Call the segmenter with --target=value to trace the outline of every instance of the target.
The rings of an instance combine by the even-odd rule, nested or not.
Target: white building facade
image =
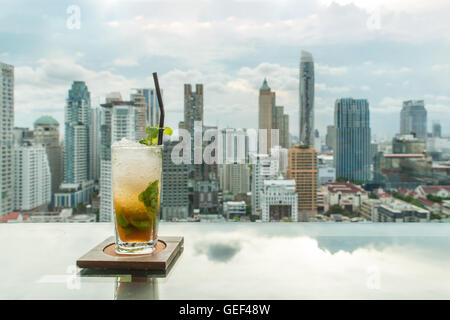
[[[14,204],[14,167],[13,160],[14,156],[13,149],[13,136],[14,114],[14,67],[0,62],[0,216],[6,215],[13,210]]]
[[[285,218],[289,219],[292,221],[297,221],[298,215],[298,209],[297,205],[298,201],[298,196],[295,190],[295,180],[287,180],[280,179],[276,180],[265,180],[264,183],[263,189],[260,195],[261,199],[262,216],[261,217],[263,222],[280,221]]]
[[[246,205],[245,201],[226,201],[228,202],[224,202],[223,208],[223,212],[227,219],[230,219],[237,216],[237,217],[241,217],[246,215]]]
[[[49,204],[51,200],[51,176],[49,164],[45,147],[41,145],[21,145],[23,146],[16,145],[14,150],[15,160],[14,158],[15,167],[14,174],[15,172],[14,206],[15,210],[25,211],[34,209],[43,205]]]
[[[251,154],[252,172],[251,192],[252,212],[253,215],[261,216],[261,193],[264,187],[264,180],[276,179],[279,174],[279,164],[277,159],[274,159],[265,154]]]

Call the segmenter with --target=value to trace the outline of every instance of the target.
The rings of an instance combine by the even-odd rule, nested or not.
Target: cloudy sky
[[[98,106],[110,91],[119,91],[127,99],[132,88],[153,86],[151,72],[158,71],[167,111],[168,125],[176,128],[183,115],[183,83],[204,83],[205,124],[210,125],[257,128],[258,90],[265,76],[277,96],[277,105],[284,105],[290,117],[291,134],[298,135],[298,69],[301,50],[308,50],[313,54],[316,65],[316,125],[323,136],[327,125],[332,124],[335,99],[342,97],[367,98],[370,104],[372,133],[379,139],[394,134],[399,130],[399,113],[403,99],[425,99],[430,129],[432,120],[441,120],[444,134],[450,134],[450,47],[450,3],[446,0],[423,1],[419,0],[327,0],[305,1],[283,0],[94,0],[44,0],[38,1],[0,0],[0,61],[14,65],[16,74],[15,109],[15,126],[30,126],[41,114],[50,114],[63,124],[65,99],[72,80],[85,80],[92,94],[92,106]],[[80,11],[79,29],[71,8],[74,4]]]

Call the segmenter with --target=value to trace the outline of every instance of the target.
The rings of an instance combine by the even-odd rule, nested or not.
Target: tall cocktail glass
[[[123,139],[114,143],[111,148],[113,197],[116,235],[116,252],[120,254],[147,254],[154,251],[158,238],[158,229],[161,187],[162,167],[162,145],[150,146]]]

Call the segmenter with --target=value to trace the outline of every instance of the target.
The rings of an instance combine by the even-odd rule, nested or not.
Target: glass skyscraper
[[[91,104],[90,93],[84,81],[75,81],[69,91],[68,96],[65,113],[65,133],[64,156],[64,184],[77,184],[89,180],[90,176],[90,137],[89,133],[91,120]]]
[[[334,158],[337,178],[345,178],[352,181],[367,181],[370,179],[371,151],[371,138],[369,108],[369,102],[365,99],[360,99],[344,98],[336,100],[335,105],[334,124],[336,137],[334,154]]]
[[[426,139],[427,135],[427,112],[425,108],[423,100],[409,100],[403,102],[403,105],[400,116],[400,134],[414,134],[416,138],[422,139]]]
[[[93,180],[91,180],[91,150],[90,146],[91,114],[91,102],[90,93],[84,81],[74,81],[68,95],[65,111],[65,129],[64,152],[64,178],[58,192],[54,194],[53,206],[58,207],[75,207],[80,204],[89,202],[94,188]]]
[[[299,77],[300,79],[299,84],[300,120],[299,143],[314,147],[314,74],[314,64],[312,54],[303,50],[301,53],[300,72]]]

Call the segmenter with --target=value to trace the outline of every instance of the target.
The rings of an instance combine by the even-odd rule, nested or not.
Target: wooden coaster
[[[155,251],[151,254],[133,255],[123,255],[115,253],[115,241],[114,237],[110,237],[101,243],[77,260],[77,266],[81,268],[102,269],[127,270],[145,270],[166,271],[172,261],[183,247],[184,241],[184,237],[161,237],[157,243]]]

